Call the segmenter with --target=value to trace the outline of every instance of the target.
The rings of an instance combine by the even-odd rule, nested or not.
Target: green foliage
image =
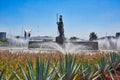
[[[6,74],[6,69],[3,69],[3,70],[0,75],[0,80],[4,80],[5,72]]]
[[[7,41],[7,39],[3,40],[0,40],[0,43],[6,43]]]
[[[80,38],[78,38],[74,36],[75,37],[71,37],[70,40],[76,40]]]
[[[112,79],[113,80],[114,80],[114,78],[112,74],[113,73],[117,76],[116,70],[119,68],[120,68],[120,55],[115,53],[113,53],[109,55],[109,60],[110,70],[108,71]]]
[[[89,62],[86,64],[83,63],[81,69],[83,70],[81,71],[83,76],[82,80],[91,80],[95,77],[97,73],[94,71],[96,71],[93,65],[92,67],[91,64]]]
[[[116,67],[120,62],[120,55],[115,53],[111,53],[113,54],[110,54],[109,59],[109,63],[112,68],[116,69]]]
[[[89,38],[90,36],[89,40],[92,41],[97,39],[97,34],[96,36],[95,32],[91,32],[93,33],[90,33]]]
[[[65,80],[63,79],[67,80],[71,80],[75,79],[75,75],[78,74],[78,69],[79,71],[80,64],[77,64],[76,59],[76,57],[72,57],[69,55],[65,55],[65,56],[64,60],[63,58],[60,58],[60,62],[58,68],[57,69],[57,73],[59,77],[60,80]]]
[[[6,73],[6,69],[3,69],[0,74],[0,80],[5,80],[3,79],[12,80],[16,79],[19,80],[116,80],[115,76],[120,76],[117,73],[117,69],[120,68],[120,54],[115,53],[111,53],[108,55],[100,58],[95,64],[90,61],[89,60],[85,61],[84,60],[80,62],[78,60],[79,57],[77,57],[73,55],[67,54],[60,57],[57,61],[43,60],[36,57],[35,62],[32,62],[32,60],[28,60],[28,63],[24,66],[20,64],[19,63],[17,69],[11,68],[11,72],[9,76],[7,78],[5,77]],[[109,79],[107,76],[105,75],[109,75]]]
[[[106,74],[109,70],[109,66],[110,67],[108,63],[108,59],[107,61],[104,57],[102,58],[101,59],[97,65],[97,68],[99,73],[99,77],[103,79],[105,79],[105,72]]]
[[[20,64],[19,67],[21,72],[24,80],[54,80],[56,73],[55,74],[55,69],[50,69],[50,61],[46,61],[46,63],[44,63],[41,59],[40,62],[37,56],[36,61],[36,73],[35,70],[33,67],[33,64],[31,60],[28,61],[27,68],[27,72]],[[21,76],[20,78],[19,74],[17,74],[14,70],[13,72],[15,76],[18,80],[21,80]]]
[[[36,62],[36,80],[54,80],[56,74],[55,69],[56,68],[50,69],[51,65],[50,67],[50,61],[47,60],[45,64],[41,59],[40,61],[40,63],[37,57]]]

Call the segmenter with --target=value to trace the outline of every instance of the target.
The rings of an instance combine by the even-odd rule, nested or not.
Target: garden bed
[[[15,54],[8,52],[10,51],[1,51],[0,54],[0,78],[11,80],[21,80],[19,79],[26,80],[59,80],[57,79],[64,80],[102,80],[106,79],[107,80],[120,80],[120,53],[116,53],[108,52],[107,53],[103,52],[98,52],[95,54],[91,55],[85,55],[85,53],[79,54],[62,54],[58,52],[59,53],[37,53],[39,54],[31,53],[13,53]]]

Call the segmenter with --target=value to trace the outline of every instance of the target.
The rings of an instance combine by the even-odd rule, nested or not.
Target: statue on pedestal
[[[57,21],[57,25],[58,25],[59,36],[58,37],[56,37],[56,42],[60,44],[64,44],[66,40],[65,36],[64,36],[64,27],[63,26],[64,26],[63,21],[62,21],[62,15],[60,15],[60,17],[59,17],[59,22]],[[57,20],[58,20],[58,19]]]
[[[64,26],[63,28],[64,25],[62,19],[62,15],[60,15],[59,20],[59,22],[57,22],[59,34],[59,37],[64,37]]]

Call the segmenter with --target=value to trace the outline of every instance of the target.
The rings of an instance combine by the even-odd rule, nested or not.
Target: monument
[[[50,40],[45,41],[37,40],[38,39],[32,40],[30,39],[29,43],[28,44],[28,48],[40,48],[44,50],[47,49],[48,50],[53,49],[53,52],[57,47],[57,49],[61,49],[61,47],[64,51],[66,47],[66,45],[70,44],[69,43],[75,46],[71,48],[75,49],[77,48],[80,48],[78,50],[80,50],[81,47],[81,51],[82,50],[98,50],[98,42],[92,41],[74,41],[76,42],[68,41],[70,42],[67,41],[65,36],[64,33],[64,26],[62,18],[62,15],[59,16],[59,22],[57,18],[57,24],[59,35],[57,36],[55,41],[48,41]],[[84,49],[82,47],[86,47]],[[70,45],[69,47],[71,47]]]
[[[58,28],[59,36],[56,37],[56,42],[59,44],[63,44],[66,40],[64,33],[64,25],[62,19],[62,15],[60,15],[59,20],[59,22],[57,21]]]

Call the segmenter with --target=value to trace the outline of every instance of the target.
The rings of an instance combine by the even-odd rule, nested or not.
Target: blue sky
[[[67,37],[76,36],[83,39],[88,39],[89,37],[90,32],[96,32],[98,36],[98,37],[105,36],[105,35],[107,31],[107,35],[115,35],[116,32],[120,32],[120,0],[0,0],[0,31],[5,31],[14,35],[22,35],[22,29],[31,29],[32,31],[32,36],[45,36],[43,35],[49,36],[53,36],[53,37],[57,36],[56,13],[61,14],[63,15],[63,19],[65,32],[65,36]]]

